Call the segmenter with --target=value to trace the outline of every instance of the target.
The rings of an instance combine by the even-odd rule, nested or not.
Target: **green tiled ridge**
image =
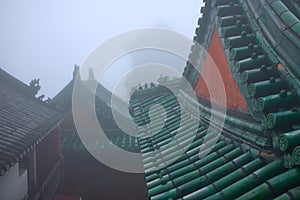
[[[212,17],[206,13],[210,13],[212,11],[211,6],[212,2],[210,1],[206,1],[204,5],[204,7],[202,7],[200,11],[203,15],[202,14],[202,18],[199,18],[198,23],[199,27],[196,28],[195,33],[196,34],[193,39],[194,43],[191,48],[191,52],[189,56],[189,58],[184,69],[183,75],[193,88],[196,84],[199,76],[199,72],[194,68],[200,65],[199,61],[200,55],[196,51],[202,47],[207,47],[209,38],[210,31],[209,29],[205,29],[202,27],[209,27],[209,26],[212,21]]]
[[[155,86],[154,84],[154,87],[146,88],[141,87],[141,86],[131,94],[131,97],[138,98],[140,97],[138,96],[142,96],[150,94],[154,97],[154,96],[157,97],[163,96],[170,93],[170,89],[162,85]],[[174,89],[175,90],[179,89],[178,88],[177,81],[175,81],[174,84],[169,84],[169,87]]]
[[[266,149],[270,149],[272,146],[270,137],[263,135],[263,133],[259,124],[251,122],[248,122],[244,120],[228,115],[226,115],[224,129],[230,131],[230,136],[233,137],[233,136],[240,140],[244,142],[248,141],[249,143],[257,145],[262,148]],[[205,118],[209,120],[210,118],[210,109],[205,106],[201,105],[201,103],[192,101],[189,96],[184,93],[185,92],[180,91],[179,95],[182,100],[185,106],[188,107],[192,104],[196,104],[192,107],[199,106],[201,111],[202,109],[201,115]],[[209,123],[215,123],[215,125],[218,125],[218,123],[213,121]],[[217,117],[222,117],[221,115]]]
[[[129,136],[126,134],[119,134],[115,135],[108,136],[109,141],[108,143],[100,140],[96,140],[91,143],[92,144],[87,144],[88,147],[94,149],[108,149],[113,147],[113,145],[116,145],[117,147],[125,149],[125,150],[138,151],[139,149],[137,142],[134,138]],[[87,150],[85,146],[75,131],[64,131],[62,132],[62,136],[61,143],[62,151],[69,152],[86,152]]]
[[[131,106],[133,110],[136,110],[141,104],[144,107],[137,112],[133,112],[133,116],[136,121],[135,121],[138,125],[142,125],[148,123],[150,120],[148,113],[150,105],[154,102],[158,104],[164,104],[164,102],[168,102],[170,100],[176,100],[176,97],[173,95],[169,96],[165,95],[163,95],[156,97],[155,95],[153,98],[142,101],[136,104],[133,102],[131,102]],[[174,112],[176,112],[175,106],[176,108],[177,104],[175,104],[171,107],[166,108],[169,109],[166,111],[173,109]],[[168,103],[164,106],[168,106],[169,103]]]

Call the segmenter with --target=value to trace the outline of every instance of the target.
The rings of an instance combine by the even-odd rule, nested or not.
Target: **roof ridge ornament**
[[[77,75],[79,79],[81,79],[80,76],[80,70],[79,72],[80,66],[76,64],[74,66],[73,75],[73,79],[77,78],[76,77]]]
[[[95,76],[94,73],[93,68],[89,68],[89,80],[95,80]]]
[[[40,79],[38,78],[39,79],[34,79],[30,81],[29,85],[33,92],[33,96],[35,96],[41,88],[40,84],[39,83]]]

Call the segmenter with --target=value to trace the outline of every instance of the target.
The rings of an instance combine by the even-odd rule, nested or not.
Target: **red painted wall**
[[[226,106],[231,109],[239,110],[248,111],[248,107],[242,94],[239,89],[237,84],[231,73],[227,59],[218,33],[217,29],[215,29],[214,33],[208,52],[211,58],[211,59],[206,58],[204,65],[201,71],[201,75],[196,85],[195,90],[197,95],[205,99],[213,102],[219,105]],[[223,97],[222,92],[220,85],[224,83],[226,95],[226,102]],[[216,75],[216,70],[218,70],[221,74],[223,81],[219,79]],[[214,95],[214,98],[212,98],[208,90],[207,85],[209,85],[211,90]],[[206,84],[203,78],[205,75]],[[218,68],[214,67],[214,62],[217,67]]]
[[[41,186],[52,171],[57,162],[59,161],[61,157],[60,142],[60,132],[59,127],[54,130],[36,146],[36,155],[37,175],[37,186]]]
[[[120,172],[105,165],[97,160],[88,152],[75,151],[71,152],[65,151],[67,152],[63,152],[64,156],[64,187],[63,195],[79,196],[89,200],[107,199],[112,200],[127,199],[134,200],[147,199],[146,184],[145,186],[144,174],[135,174]],[[61,126],[63,137],[66,134],[77,134],[73,119],[73,115],[71,112],[64,120]],[[83,122],[87,127],[89,129],[93,130],[93,125],[90,124],[90,116],[86,115],[84,111],[78,111]]]

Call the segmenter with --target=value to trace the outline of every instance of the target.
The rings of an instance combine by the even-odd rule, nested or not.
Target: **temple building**
[[[35,95],[39,86],[38,81],[30,86],[26,85],[13,77],[3,70],[0,69],[0,139],[0,199],[7,200],[20,199],[42,199],[49,200],[54,198],[59,190],[62,168],[63,157],[61,154],[60,146],[61,132],[60,125],[64,118],[63,114],[53,109],[49,108],[46,103],[36,98]]]
[[[49,106],[64,113],[66,117],[61,125],[61,136],[62,134],[61,145],[62,154],[64,157],[64,165],[62,186],[63,188],[62,193],[66,196],[72,196],[81,197],[84,199],[99,199],[99,198],[116,200],[119,199],[146,199],[146,189],[143,174],[134,174],[122,172],[105,165],[91,155],[81,140],[76,129],[72,109],[72,101],[73,89],[76,75],[79,76],[78,66],[75,65],[73,79],[49,102]],[[127,151],[134,152],[140,152],[137,139],[125,133],[119,128],[114,120],[111,108],[109,106],[113,94],[97,82],[97,94],[95,97],[95,104],[98,120],[101,124],[109,141],[97,140],[87,144],[91,148],[98,149],[104,151],[111,149],[113,144]],[[92,69],[89,70],[89,77],[86,81],[79,78],[79,82],[77,86],[81,89],[83,98],[91,92],[87,86],[92,82],[96,81],[94,77]],[[88,113],[82,112],[81,121],[85,121],[91,131]],[[83,99],[85,102],[89,100]]]

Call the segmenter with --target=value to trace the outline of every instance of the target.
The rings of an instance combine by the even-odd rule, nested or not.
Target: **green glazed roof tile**
[[[270,4],[271,4],[275,1],[277,0],[265,0]]]
[[[291,27],[296,24],[299,23],[299,19],[291,12],[289,11],[287,12],[283,12],[285,13],[281,14],[281,19],[290,27]]]
[[[260,159],[256,159],[246,164],[233,172],[226,175],[221,178],[213,183],[213,185],[209,184],[209,185],[190,194],[183,197],[183,199],[187,200],[190,199],[203,199],[214,194],[215,193],[229,186],[239,180],[243,178],[249,174],[253,172],[264,165],[264,162]]]
[[[238,200],[259,199],[264,199],[272,197],[272,196],[275,197],[285,191],[298,185],[299,184],[300,176],[300,169],[298,168],[294,168],[276,176],[273,178],[267,181],[261,185],[246,193],[238,198],[237,197]]]
[[[298,35],[299,38],[300,36],[300,22],[297,23],[292,26],[292,30]]]
[[[275,198],[275,200],[289,200],[300,199],[300,187],[296,187],[291,189],[290,190],[283,194]]]
[[[300,145],[300,132],[299,130],[295,130],[297,131],[294,131],[282,134],[279,136],[278,141],[279,144],[278,145],[280,150],[284,152],[289,151],[291,152],[293,149],[299,145]]]
[[[271,6],[273,9],[279,16],[283,13],[288,11],[288,9],[285,5],[281,0],[275,0],[277,1],[273,1],[271,4]]]

